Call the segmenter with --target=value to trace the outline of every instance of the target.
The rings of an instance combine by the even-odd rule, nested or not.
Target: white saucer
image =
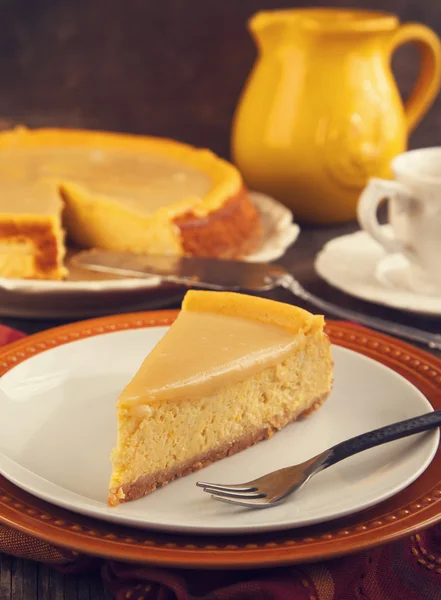
[[[322,407],[307,419],[291,424],[267,441],[213,464],[201,471],[178,480],[144,498],[111,509],[106,504],[110,467],[109,455],[116,439],[116,398],[152,347],[166,333],[167,327],[151,327],[96,335],[51,348],[28,358],[7,372],[0,380],[0,473],[18,486],[38,497],[73,511],[116,523],[150,529],[198,534],[217,533],[245,533],[281,530],[329,520],[362,510],[394,495],[414,481],[429,465],[437,449],[439,438],[438,430],[394,442],[356,455],[319,474],[303,489],[283,503],[266,510],[248,510],[216,502],[195,485],[198,480],[232,482],[252,479],[267,472],[306,460],[335,444],[363,432],[431,411],[432,407],[420,391],[396,372],[369,358],[345,348],[334,346],[335,381],[332,393]]]
[[[416,293],[409,288],[408,281],[408,263],[402,255],[387,255],[383,248],[364,231],[358,232],[336,238],[327,243],[316,257],[315,266],[316,271],[326,282],[352,296],[378,304],[384,305],[398,309],[430,316],[441,316],[441,296],[436,296],[429,294]]]

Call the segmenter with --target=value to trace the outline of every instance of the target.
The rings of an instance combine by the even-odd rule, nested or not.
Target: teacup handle
[[[392,234],[388,234],[380,224],[377,217],[377,212],[379,207],[383,202],[392,198],[404,203],[408,203],[412,196],[405,186],[397,182],[378,178],[371,178],[361,194],[358,202],[357,211],[357,215],[360,226],[366,231],[390,253],[394,253],[399,252],[409,256],[409,249]]]

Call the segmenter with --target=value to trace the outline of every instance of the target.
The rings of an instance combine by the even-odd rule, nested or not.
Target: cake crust
[[[235,454],[272,436],[274,432],[297,420],[308,416],[319,408],[329,396],[330,391],[314,400],[310,407],[301,413],[288,414],[280,418],[277,424],[269,424],[259,430],[251,432],[237,440],[208,451],[184,463],[179,464],[168,470],[142,476],[135,481],[111,489],[108,498],[108,504],[113,507],[125,502],[134,500],[149,494],[159,487],[164,486],[175,479],[188,475],[205,467],[219,460]]]

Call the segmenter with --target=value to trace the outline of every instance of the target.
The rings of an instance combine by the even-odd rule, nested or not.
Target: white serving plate
[[[161,307],[179,300],[182,296],[181,292],[175,287],[161,285],[159,278],[125,278],[89,272],[74,267],[66,281],[29,280],[0,278],[0,316],[43,319],[66,319],[92,317],[119,312],[129,312]],[[259,261],[268,262],[280,258],[291,244],[295,242],[300,231],[298,225],[294,223],[291,211],[275,200],[264,195],[252,192],[251,198],[261,214],[264,231],[260,244],[251,255],[246,256],[247,261]]]
[[[0,380],[0,473],[18,486],[38,497],[73,511],[116,523],[142,528],[199,534],[243,533],[282,530],[330,520],[362,510],[392,496],[413,482],[430,464],[439,443],[439,430],[390,443],[354,456],[317,475],[307,486],[280,505],[264,510],[249,510],[216,502],[195,485],[198,480],[233,483],[251,479],[272,470],[300,462],[343,440],[366,431],[430,411],[429,401],[408,381],[387,367],[354,351],[334,346],[335,384],[331,395],[321,409],[308,418],[288,426],[272,438],[236,455],[215,463],[203,470],[176,481],[144,498],[111,509],[106,504],[110,465],[109,456],[116,439],[116,398],[147,354],[166,331],[167,327],[151,327],[96,335],[46,350],[25,360],[7,372]]]

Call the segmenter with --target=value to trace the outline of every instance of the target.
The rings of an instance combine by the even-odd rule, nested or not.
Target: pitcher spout
[[[260,11],[251,17],[248,23],[248,29],[255,43],[259,50],[264,50],[279,43],[286,29],[286,14],[281,11]]]

